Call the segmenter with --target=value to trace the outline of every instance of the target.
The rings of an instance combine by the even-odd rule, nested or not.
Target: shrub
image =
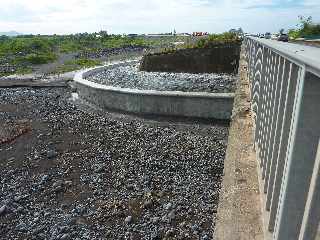
[[[101,61],[97,60],[90,59],[84,58],[80,58],[82,59],[78,59],[74,61],[75,64],[80,66],[83,67],[93,67],[99,65],[101,65]]]
[[[51,53],[31,53],[24,56],[16,57],[12,62],[12,63],[17,64],[45,64],[53,61],[57,58],[55,54]]]
[[[212,34],[205,38],[202,38],[196,42],[195,47],[200,48],[208,48],[223,44],[232,43],[238,43],[242,40],[239,39],[237,34],[228,32],[224,32],[226,33],[218,34]]]
[[[24,61],[33,64],[43,64],[51,62],[55,60],[56,60],[56,55],[51,53],[44,54],[42,53],[36,54],[34,53],[26,55],[23,59]]]
[[[311,37],[315,36],[320,35],[320,24],[313,23],[312,18],[311,16],[307,17],[299,16],[299,20],[300,22],[297,29],[290,29],[289,32],[289,37],[293,38],[294,39],[301,37]]]

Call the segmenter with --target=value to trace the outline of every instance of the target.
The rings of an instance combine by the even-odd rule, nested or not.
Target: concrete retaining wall
[[[227,44],[211,48],[204,48],[184,49],[178,50],[174,52],[164,53],[158,53],[146,55],[143,58],[140,66],[140,70],[146,71],[161,72],[178,72],[201,73],[237,73],[238,69],[240,53],[240,44]]]
[[[114,67],[124,63],[115,64],[91,69],[79,73],[75,76],[74,80],[80,97],[87,101],[96,105],[101,108],[106,109],[121,111],[138,114],[153,115],[178,116],[204,118],[209,118],[225,120],[230,118],[232,112],[234,93],[217,93],[166,91],[142,90],[130,89],[101,85],[84,79],[90,75],[104,70],[104,68]]]
[[[220,192],[216,226],[214,239],[219,240],[264,240],[261,199],[258,176],[258,162],[256,158],[256,154],[253,148],[254,139],[253,134],[253,124],[250,105],[250,96],[249,83],[244,48],[241,55],[239,73],[240,77],[235,94],[235,98],[232,119],[230,126],[227,150],[224,165],[224,173],[221,192]]]

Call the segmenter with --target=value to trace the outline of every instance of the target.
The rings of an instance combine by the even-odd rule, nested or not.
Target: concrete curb
[[[260,240],[264,239],[260,193],[257,168],[258,166],[255,153],[253,147],[253,126],[250,108],[250,102],[249,81],[247,75],[247,66],[244,57],[244,51],[242,50],[239,69],[240,77],[237,87],[234,104],[232,120],[230,126],[227,150],[224,167],[224,173],[221,192],[220,192],[216,226],[215,227],[215,235],[214,239],[219,240]]]
[[[234,94],[232,93],[216,93],[194,92],[166,91],[144,90],[133,89],[108,86],[92,82],[85,79],[87,77],[98,72],[102,71],[106,68],[114,67],[125,64],[129,62],[136,62],[140,60],[134,60],[132,61],[112,63],[102,66],[84,70],[75,75],[74,80],[80,98],[94,104],[103,109],[115,110],[138,114],[153,115],[176,116],[203,118],[209,118],[225,120],[230,119],[232,113]]]

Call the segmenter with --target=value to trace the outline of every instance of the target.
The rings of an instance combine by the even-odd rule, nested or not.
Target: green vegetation
[[[102,62],[98,60],[84,58],[80,58],[82,59],[79,59],[67,61],[62,65],[58,66],[55,71],[55,73],[61,73],[68,72],[84,68],[94,67],[95,66],[102,65]]]
[[[15,58],[12,62],[14,63],[31,64],[43,64],[48,63],[53,61],[57,58],[56,54],[50,52],[46,53],[45,53],[39,52],[41,53],[31,53],[24,56],[19,56]]]
[[[83,67],[92,67],[97,65],[101,65],[101,61],[91,59],[81,58],[83,59],[79,59],[71,61],[70,60],[71,64],[75,64],[80,66]]]
[[[29,72],[33,65],[44,64],[54,62],[60,54],[67,53],[96,52],[101,49],[110,48],[118,48],[130,46],[150,46],[151,42],[146,41],[142,38],[131,38],[126,36],[116,35],[108,35],[104,32],[90,34],[86,33],[81,34],[67,35],[60,36],[56,35],[49,36],[37,35],[38,36],[28,35],[14,37],[0,36],[0,66],[11,66],[15,69],[15,72],[9,71],[7,73],[0,69],[0,74],[4,75],[8,74]],[[60,68],[63,70],[72,69],[72,70],[84,67],[90,67],[100,63],[93,60],[87,59],[79,59],[71,63],[66,63]],[[12,69],[10,68],[2,68],[5,69]]]
[[[36,54],[58,53],[65,52],[77,52],[85,50],[93,51],[104,48],[118,48],[126,46],[145,46],[149,44],[142,38],[134,38],[124,37],[120,35],[114,35],[110,36],[108,35],[104,36],[94,33],[92,34],[82,34],[59,36],[55,35],[51,36],[20,36],[12,38],[6,37],[4,36],[0,37],[0,56],[8,55],[13,54],[20,54],[25,55],[33,53]]]
[[[100,49],[109,48],[119,48],[129,46],[145,46],[148,44],[141,38],[130,38],[125,36],[117,35],[103,35],[96,33],[91,34],[83,33],[85,34],[80,34],[64,36],[56,36],[54,40],[56,43],[59,52],[67,53],[71,52],[90,51],[94,52]]]
[[[40,64],[47,63],[53,61],[57,58],[56,54],[54,52],[54,47],[53,43],[49,40],[45,38],[36,37],[32,38],[20,38],[0,38],[0,58],[7,58],[11,60],[9,63],[14,64]]]
[[[21,67],[20,69],[19,67],[15,73],[18,74],[28,74],[32,73],[33,69],[30,67]]]
[[[225,33],[219,34],[212,34],[207,37],[208,38],[203,38],[198,41],[195,46],[197,48],[208,48],[219,45],[223,44],[234,43],[238,43],[241,41],[236,33],[226,32]]]
[[[195,37],[195,41],[188,42],[182,45],[166,47],[161,49],[160,53],[172,53],[179,49],[196,48],[209,48],[214,47],[219,45],[240,43],[242,41],[241,40],[240,36],[236,33],[228,32],[224,32],[226,33],[218,34],[213,34],[206,36],[200,37],[200,39],[196,38]]]
[[[307,17],[299,16],[299,22],[301,22],[297,25],[297,29],[290,29],[288,34],[290,38],[295,39],[303,37],[304,38],[308,38],[319,37],[320,39],[320,24],[313,23],[312,18],[311,16]]]
[[[65,72],[87,67],[91,67],[102,63],[96,60],[91,59],[87,53],[98,53],[103,49],[120,48],[134,46],[149,47],[157,51],[174,51],[180,48],[200,48],[209,47],[222,43],[238,41],[236,33],[230,33],[216,34],[202,37],[182,36],[159,36],[155,37],[145,36],[134,36],[134,37],[118,35],[109,35],[105,32],[99,32],[90,34],[86,33],[67,35],[53,35],[49,36],[41,35],[27,35],[14,37],[0,36],[0,74],[4,75],[16,73],[27,73],[32,72],[32,69],[38,67],[37,65],[55,62],[59,57],[59,62],[62,59],[62,63],[57,67],[55,72]],[[69,53],[77,53],[78,58],[66,62],[60,56]]]

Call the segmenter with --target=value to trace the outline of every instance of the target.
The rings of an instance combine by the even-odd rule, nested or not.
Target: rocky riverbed
[[[212,239],[225,154],[228,126],[224,124],[204,123],[189,123],[149,120],[112,113],[103,113],[70,101],[70,88],[16,88],[0,89],[0,239],[120,239]]]
[[[103,71],[91,76],[87,78],[88,80],[106,85],[125,88],[166,91],[203,92],[213,92],[217,93],[224,92],[235,92],[235,86],[238,76],[229,74],[201,74],[179,73],[155,72],[151,72],[139,71],[139,63],[128,63],[127,65],[123,65],[116,67],[112,67],[108,68]]]

